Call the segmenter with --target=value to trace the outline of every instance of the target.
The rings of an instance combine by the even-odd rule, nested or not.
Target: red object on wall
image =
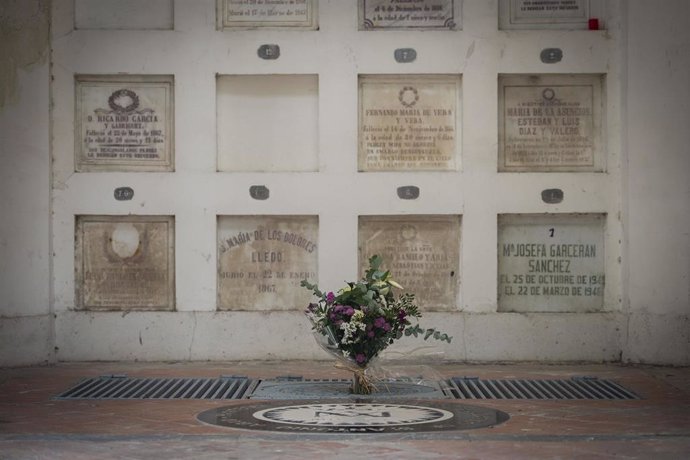
[[[589,30],[599,30],[599,22],[598,18],[590,18],[588,21],[588,26]]]

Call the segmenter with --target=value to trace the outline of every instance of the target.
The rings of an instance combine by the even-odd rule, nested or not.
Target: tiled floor
[[[690,368],[632,367],[613,365],[552,365],[530,364],[502,365],[442,365],[424,368],[435,377],[474,376],[485,378],[568,378],[577,374],[612,379],[643,397],[639,401],[506,401],[448,401],[452,404],[468,404],[493,408],[509,413],[510,420],[495,427],[461,431],[423,432],[407,434],[287,434],[276,432],[237,430],[203,424],[196,419],[197,414],[211,408],[235,404],[246,404],[252,401],[166,400],[162,401],[100,400],[65,401],[50,399],[83,378],[109,374],[154,377],[217,377],[221,375],[243,375],[259,379],[285,375],[300,375],[306,378],[347,378],[348,374],[328,363],[286,362],[245,362],[237,363],[82,363],[0,370],[0,459],[289,459],[378,459],[382,458],[439,459],[455,458],[482,459],[527,459],[542,458],[565,459],[679,459],[690,458]]]

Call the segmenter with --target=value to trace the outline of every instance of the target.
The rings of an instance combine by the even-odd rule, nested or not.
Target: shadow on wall
[[[17,86],[17,71],[38,62],[44,62],[48,57],[50,33],[50,0],[3,0],[0,4],[0,64],[0,108],[9,103],[16,102],[18,97]]]

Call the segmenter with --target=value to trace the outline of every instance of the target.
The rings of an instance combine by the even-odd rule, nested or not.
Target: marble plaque
[[[501,215],[498,220],[498,311],[539,312],[581,312],[598,311],[603,307],[605,274],[604,228],[605,216],[598,214],[579,215]]]
[[[75,29],[92,29],[139,30],[170,30],[174,29],[173,0],[74,0],[74,13]]]
[[[301,280],[305,279],[312,283],[317,283],[318,216],[218,216],[218,308],[224,310],[299,310],[305,308],[311,300],[312,294],[300,286]]]
[[[499,171],[528,171],[547,172],[570,171],[603,171],[604,165],[602,134],[602,77],[598,75],[545,75],[533,76],[514,75],[499,77]]]
[[[390,0],[359,0],[359,30],[392,29],[455,29],[461,22],[461,0],[414,0],[410,1]]]
[[[281,28],[314,29],[318,28],[317,13],[317,0],[218,0],[217,6],[219,19],[218,24],[219,29],[240,28],[257,28],[262,27]]]
[[[592,18],[602,19],[605,14],[605,2],[600,0],[499,0],[499,23],[500,29],[589,29],[588,21]]]
[[[76,81],[75,148],[76,155],[75,162],[77,171],[173,171],[173,76],[124,76],[114,75],[110,76],[77,76]]]
[[[456,170],[457,147],[461,145],[459,124],[460,116],[460,76],[407,75],[379,76],[367,75],[359,78],[359,145],[358,166],[360,171],[443,171]]]
[[[77,216],[75,264],[76,272],[76,299],[78,308],[90,310],[174,310],[174,218],[170,216]]]
[[[425,216],[359,216],[360,276],[364,275],[370,257],[377,254],[382,256],[384,260],[383,267],[391,271],[393,278],[404,287],[404,291],[415,294],[419,306],[425,310],[454,311],[457,307],[459,276],[460,238],[460,216],[423,215]]]

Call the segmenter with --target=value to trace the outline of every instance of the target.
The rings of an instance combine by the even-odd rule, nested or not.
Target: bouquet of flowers
[[[423,329],[417,324],[412,325],[410,318],[420,318],[421,314],[416,306],[414,294],[406,293],[396,298],[392,288],[403,288],[393,280],[389,271],[379,270],[383,261],[380,256],[376,255],[369,259],[370,266],[363,279],[357,282],[349,282],[335,294],[331,292],[324,293],[315,285],[303,280],[300,285],[310,290],[318,298],[318,302],[310,303],[305,313],[311,322],[318,342],[328,351],[346,363],[345,367],[354,372],[353,394],[370,394],[374,386],[365,373],[367,366],[378,354],[403,336],[423,336],[425,340],[432,338],[450,343],[453,338],[434,329]]]

